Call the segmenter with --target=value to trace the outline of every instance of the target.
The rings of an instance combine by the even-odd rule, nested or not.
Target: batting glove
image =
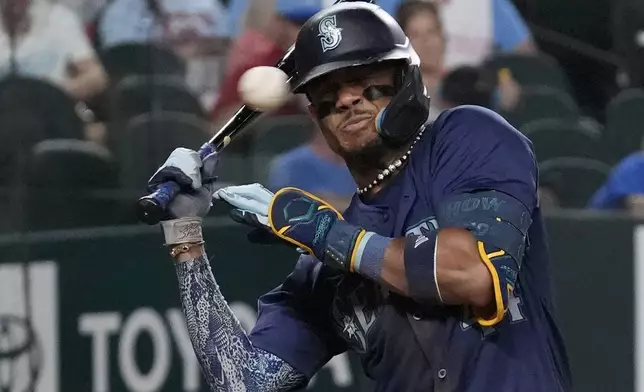
[[[173,181],[180,185],[182,191],[169,205],[166,217],[162,220],[161,224],[165,234],[166,244],[173,244],[203,241],[201,226],[202,219],[209,211],[212,205],[212,196],[216,178],[214,174],[218,161],[218,155],[213,153],[201,161],[198,152],[184,148],[177,148],[170,155],[166,161],[148,181],[148,191],[153,192],[160,185],[168,181]]]
[[[324,263],[346,271],[352,271],[352,262],[360,241],[365,234],[365,230],[347,223],[340,212],[324,201],[309,193],[296,188],[283,188],[274,194],[259,184],[225,187],[215,192],[214,197],[225,201],[236,208],[230,213],[234,220],[272,234],[273,238],[281,239],[311,254]],[[250,239],[262,237],[254,233]]]

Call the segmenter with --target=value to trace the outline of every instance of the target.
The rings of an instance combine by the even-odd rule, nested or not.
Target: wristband
[[[355,250],[358,246],[365,233],[365,230],[357,226],[352,225],[343,220],[336,220],[331,226],[325,236],[324,241],[321,260],[324,263],[336,268],[346,271],[352,271],[353,260],[355,254]]]
[[[198,217],[186,217],[172,220],[162,221],[161,224],[164,234],[165,240],[165,245],[173,245],[185,243],[198,243],[203,241],[202,226],[201,228],[202,218]]]
[[[352,262],[352,271],[360,273],[363,276],[377,282],[381,279],[382,265],[386,250],[392,239],[387,237],[382,236],[372,232],[366,232],[362,239],[357,245]]]
[[[338,220],[332,226],[325,239],[324,256],[322,260],[324,263],[348,272],[357,273],[377,282],[380,278],[385,251],[392,239],[367,231],[360,227],[352,225],[343,220]]]
[[[421,303],[429,303],[435,305],[439,305],[443,303],[437,279],[437,267],[436,263],[437,249],[437,230],[423,235],[407,237],[404,250],[404,258],[405,270],[410,297]]]

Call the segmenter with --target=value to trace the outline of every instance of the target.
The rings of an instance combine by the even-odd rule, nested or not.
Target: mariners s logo
[[[337,293],[333,301],[332,314],[338,334],[352,347],[354,351],[360,354],[366,353],[369,349],[369,338],[377,329],[381,307],[384,300],[384,296],[380,287],[373,283],[351,277],[341,277],[337,287]]]
[[[342,39],[342,29],[337,27],[335,14],[324,18],[320,21],[319,26],[319,33],[318,37],[321,37],[321,43],[323,52],[334,49],[338,47]]]

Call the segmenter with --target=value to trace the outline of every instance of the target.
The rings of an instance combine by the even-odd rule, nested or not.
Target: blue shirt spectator
[[[532,40],[531,34],[524,20],[512,2],[508,0],[493,0],[492,4],[493,8],[493,30],[494,42],[497,49],[504,51],[510,51],[524,43]]]
[[[236,36],[240,34],[243,30],[243,19],[247,9],[249,5],[249,0],[230,0],[228,7],[228,15],[230,31],[231,36]]]
[[[612,172],[604,185],[594,194],[589,203],[589,208],[606,210],[615,209],[621,209],[626,208],[629,197],[634,196],[644,196],[644,152],[639,152],[631,155],[622,160]]]
[[[346,165],[342,159],[332,160],[315,151],[311,144],[306,144],[276,157],[271,164],[269,172],[268,187],[274,191],[284,187],[290,186],[299,188],[319,196],[338,207],[343,209],[356,191],[357,186]],[[333,203],[339,199],[343,201],[339,203]],[[333,154],[329,149],[327,154]]]
[[[108,47],[126,43],[144,43],[152,41],[175,41],[188,37],[207,38],[230,37],[226,8],[217,0],[115,0],[107,6],[99,23],[99,31],[103,46]]]

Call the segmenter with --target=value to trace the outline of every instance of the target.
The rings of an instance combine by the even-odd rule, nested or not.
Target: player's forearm
[[[254,347],[248,338],[245,332],[227,304],[216,282],[205,253],[199,248],[190,253],[179,255],[176,265],[177,276],[179,281],[181,301],[192,343],[206,380],[212,391],[229,391],[236,390],[257,391],[288,391],[303,383],[306,378],[288,364],[274,355]]]
[[[482,308],[488,306],[493,298],[491,276],[476,251],[476,241],[467,231],[455,229],[445,229],[429,237],[419,236],[391,239],[379,239],[387,242],[381,257],[378,261],[377,252],[368,259],[361,260],[358,264],[357,272],[388,287],[398,293],[424,303],[441,303],[449,305],[469,305]],[[372,237],[371,242],[380,240]]]

